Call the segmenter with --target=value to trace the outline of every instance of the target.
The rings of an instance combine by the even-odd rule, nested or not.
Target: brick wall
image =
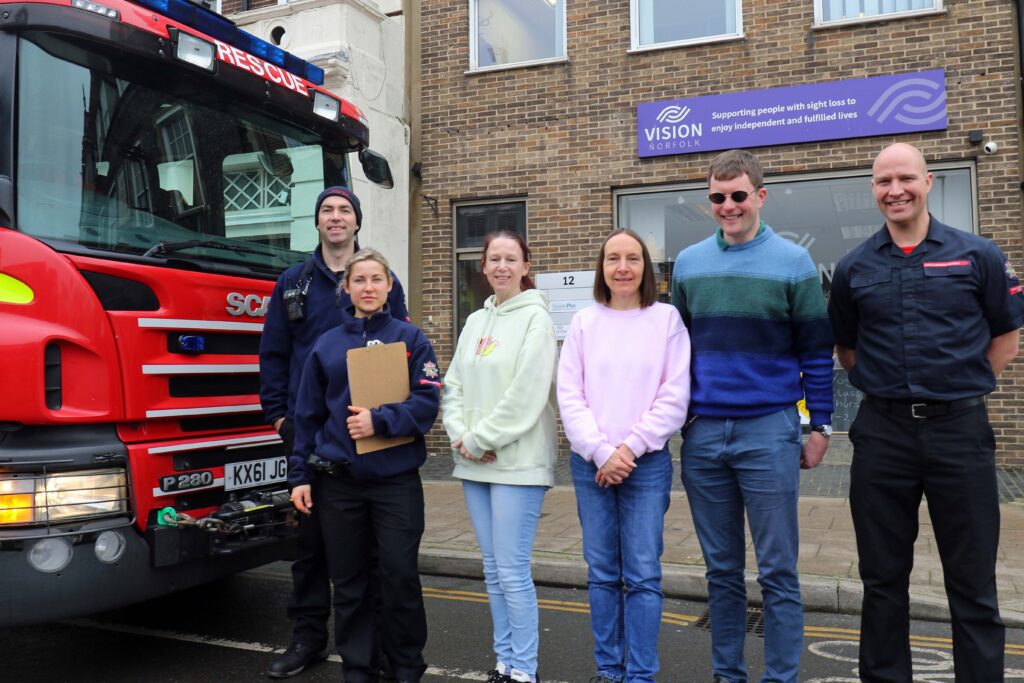
[[[226,16],[230,16],[243,11],[243,0],[222,0],[220,13]],[[274,6],[278,4],[277,0],[248,0],[248,6],[244,8],[247,11],[267,7]]]
[[[438,214],[421,202],[423,319],[445,369],[452,352],[453,250],[452,201],[518,195],[528,197],[528,226],[535,270],[589,270],[600,238],[613,227],[612,190],[623,187],[703,180],[712,153],[637,159],[634,108],[642,102],[945,68],[948,93],[948,131],[760,148],[755,150],[770,175],[867,167],[884,145],[899,139],[917,145],[933,161],[976,159],[981,234],[993,238],[1024,273],[1016,37],[1012,3],[996,0],[949,0],[944,14],[814,30],[812,0],[750,0],[743,3],[744,38],[727,42],[630,54],[629,0],[567,1],[567,62],[468,75],[468,3],[464,0],[422,0],[422,193],[438,199]],[[1024,466],[1024,361],[1009,367],[990,403],[1003,465]],[[1000,144],[999,153],[986,157],[966,140],[968,130],[981,129]],[[435,429],[430,450],[439,453],[447,444],[442,432]]]

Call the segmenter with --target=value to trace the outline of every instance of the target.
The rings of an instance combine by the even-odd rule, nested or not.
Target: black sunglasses
[[[727,196],[732,199],[733,202],[737,204],[743,203],[753,193],[744,191],[735,191],[728,195],[721,193],[712,193],[708,195],[709,200],[714,204],[719,205],[724,203]]]

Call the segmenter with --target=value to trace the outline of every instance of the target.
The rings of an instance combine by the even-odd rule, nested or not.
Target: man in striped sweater
[[[720,228],[712,236],[680,252],[671,282],[673,299],[690,331],[692,350],[690,420],[684,428],[681,458],[683,481],[706,563],[712,636],[712,664],[716,683],[748,681],[743,652],[746,618],[744,511],[748,518],[756,554],[765,613],[765,670],[761,682],[797,682],[803,630],[802,604],[797,571],[798,545],[797,510],[800,467],[813,468],[822,461],[831,434],[833,339],[816,268],[806,250],[778,236],[758,215],[767,194],[759,161],[749,152],[734,149],[716,156],[709,169],[711,211]],[[797,401],[805,398],[813,430],[803,447]]]

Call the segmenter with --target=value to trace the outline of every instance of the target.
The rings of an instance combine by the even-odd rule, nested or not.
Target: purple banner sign
[[[639,104],[637,108],[638,157],[684,154],[729,149],[946,129],[947,125],[946,95],[944,70],[840,81]]]

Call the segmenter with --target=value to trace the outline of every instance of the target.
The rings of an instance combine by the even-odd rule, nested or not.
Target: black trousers
[[[381,649],[390,663],[396,679],[419,681],[427,667],[422,654],[427,638],[427,626],[418,568],[418,550],[424,527],[424,501],[422,485],[418,471],[374,481],[356,480],[344,470],[336,475],[318,475],[312,485],[314,516],[319,518],[325,545],[328,569],[334,589],[335,635],[346,683],[376,683],[378,679],[378,631]],[[377,554],[380,610],[375,610],[371,587],[374,582],[372,552],[375,547]]]
[[[293,621],[292,643],[301,643],[316,649],[323,649],[329,642],[327,624],[330,613],[331,597],[330,581],[319,520],[316,515],[306,515],[298,513],[299,527],[296,554],[292,567],[293,590],[287,607],[288,618]],[[280,431],[286,456],[294,451],[294,424],[286,418]]]
[[[913,565],[913,546],[918,534],[918,512],[923,493],[926,498],[941,561],[952,620],[955,681],[962,683],[989,683],[1003,680],[1004,629],[997,605],[995,566],[1000,524],[996,475],[994,463],[995,441],[984,404],[939,417],[920,419],[894,416],[865,400],[849,432],[855,449],[851,471],[850,500],[859,556],[859,569],[864,588],[860,649],[860,678],[864,682],[910,683],[912,675],[909,635],[909,579]]]

